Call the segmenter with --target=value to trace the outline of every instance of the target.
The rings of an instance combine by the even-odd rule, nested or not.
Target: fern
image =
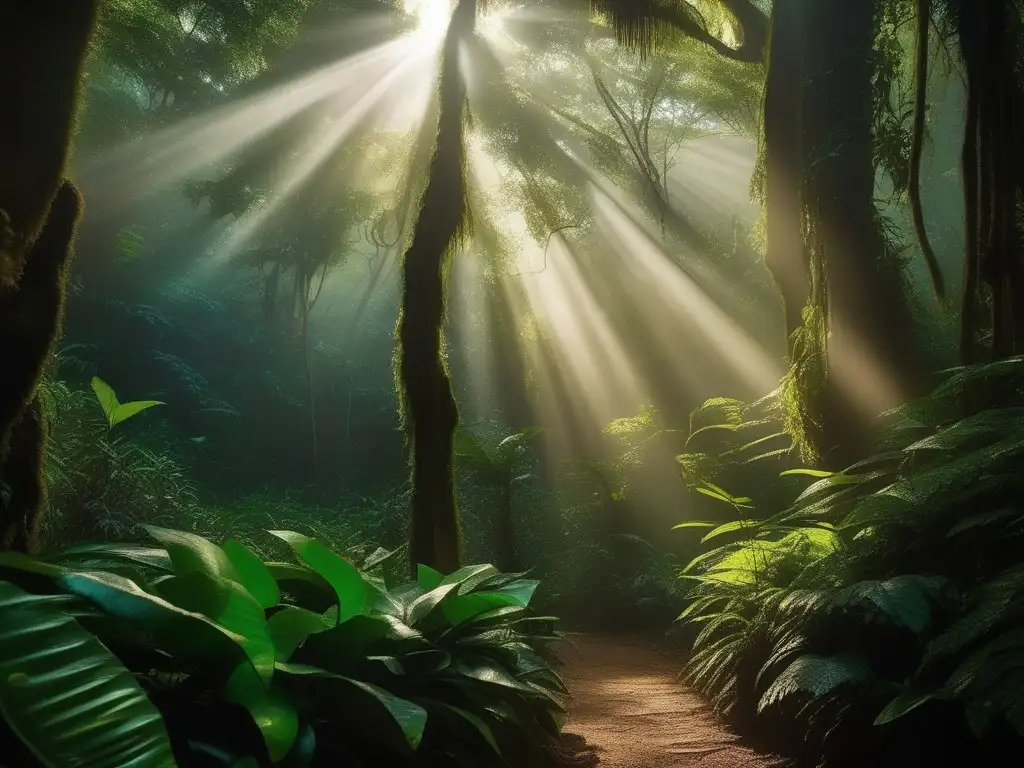
[[[798,657],[777,677],[762,696],[757,709],[761,711],[798,692],[803,692],[814,698],[822,698],[844,685],[857,685],[871,680],[873,676],[870,665],[864,656],[854,653],[845,653],[832,656],[824,656],[809,654]]]
[[[691,560],[680,576],[693,584],[679,620],[700,628],[685,675],[723,711],[778,709],[816,734],[816,750],[847,720],[887,726],[914,711],[927,719],[933,700],[959,704],[970,729],[979,736],[1002,721],[1024,738],[1024,550],[1024,509],[1019,502],[1024,486],[1024,357],[951,371],[930,396],[885,414],[879,422],[878,453],[836,474],[801,468],[786,469],[778,482],[812,479],[768,517],[747,513],[732,522],[683,522],[678,529],[700,528],[705,549]],[[691,484],[722,503],[737,500],[720,487],[739,487],[716,476],[696,477],[697,471],[732,467],[728,457],[693,451],[678,458]],[[709,401],[701,420],[718,411],[723,434],[734,432],[738,413],[732,401]],[[713,422],[696,420],[690,428],[704,429]]]

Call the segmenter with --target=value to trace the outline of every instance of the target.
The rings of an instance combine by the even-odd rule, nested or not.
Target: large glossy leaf
[[[182,657],[232,669],[247,657],[243,648],[244,638],[201,614],[183,609],[160,597],[149,593],[127,578],[104,572],[64,572],[57,580],[58,585],[68,592],[86,599],[100,608],[109,616],[126,620],[149,633],[155,646]]]
[[[277,582],[300,581],[328,589],[330,589],[328,582],[315,572],[304,566],[291,563],[269,561],[264,564]]]
[[[444,574],[424,564],[417,564],[417,582],[424,591],[429,591],[434,589],[442,583],[444,579]]]
[[[53,561],[78,560],[82,559],[95,560],[122,560],[154,568],[163,571],[171,571],[173,567],[170,557],[165,549],[131,544],[107,543],[100,544],[88,544],[73,546],[58,553],[46,559]]]
[[[469,621],[474,618],[499,608],[511,606],[520,606],[520,602],[515,596],[504,594],[500,592],[476,592],[464,595],[453,595],[451,599],[443,602],[442,610],[447,621],[454,626]]]
[[[160,594],[176,606],[192,612],[202,614],[241,638],[240,643],[256,671],[265,683],[269,682],[275,661],[275,648],[268,629],[264,610],[248,591],[236,582],[225,579],[218,579],[199,572],[181,576],[174,576],[158,585]]]
[[[262,560],[244,545],[233,539],[229,539],[222,545],[222,549],[234,568],[241,583],[263,608],[269,608],[275,606],[280,600],[280,590],[277,582]]]
[[[339,611],[339,622],[343,622],[354,616],[365,613],[367,606],[367,588],[362,575],[357,568],[316,540],[291,531],[269,531],[273,535],[287,542],[303,563],[322,577],[331,585],[338,599]]]
[[[370,708],[369,715],[374,707],[386,713],[390,721],[397,725],[406,745],[413,750],[417,748],[422,738],[427,723],[427,712],[419,705],[396,696],[379,687],[311,666],[281,663],[277,665],[277,671],[286,676],[319,679],[336,685],[338,694],[353,711]]]
[[[498,588],[498,592],[512,598],[520,605],[524,607],[528,607],[540,583],[539,581],[528,579],[517,579]]]
[[[284,692],[274,689],[268,690],[249,664],[243,664],[238,666],[227,683],[224,694],[225,699],[246,708],[249,712],[262,735],[272,762],[280,762],[291,750],[299,733],[299,716],[292,702]]]
[[[447,703],[438,701],[439,702],[430,702],[440,709],[451,713],[471,726],[483,739],[492,750],[501,757],[502,752],[493,731],[486,721],[474,713]]]
[[[182,576],[197,573],[203,573],[213,578],[223,578],[240,581],[240,577],[230,559],[221,547],[198,535],[186,532],[149,525],[141,526],[166,549],[173,565],[175,574]]]
[[[174,768],[176,764],[162,719],[133,676],[95,637],[59,609],[61,599],[29,595],[8,582],[0,582],[0,712],[15,733],[47,768]]]
[[[267,619],[267,629],[276,650],[276,657],[278,661],[288,661],[296,649],[311,635],[328,630],[329,626],[323,615],[301,608],[293,606],[287,606],[276,612]]]
[[[921,693],[907,692],[896,697],[879,713],[873,724],[877,726],[887,724],[896,720],[923,705],[936,698],[936,693]]]

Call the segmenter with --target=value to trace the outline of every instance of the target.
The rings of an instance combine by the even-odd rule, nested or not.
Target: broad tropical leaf
[[[66,598],[30,595],[8,582],[0,582],[0,711],[12,730],[48,768],[75,768],[86,765],[90,768],[175,768],[176,764],[162,717],[140,687],[134,676],[92,635],[59,608]]]

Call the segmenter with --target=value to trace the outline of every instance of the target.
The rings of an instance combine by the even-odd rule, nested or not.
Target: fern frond
[[[871,679],[873,675],[871,668],[864,656],[857,653],[845,653],[832,656],[809,654],[797,658],[774,680],[758,703],[758,712],[762,711],[791,695],[800,692],[806,693],[815,699],[820,698],[842,686],[861,684]]]

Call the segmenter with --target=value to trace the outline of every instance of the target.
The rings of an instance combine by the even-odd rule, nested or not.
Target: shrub
[[[692,522],[680,527],[707,528],[703,542],[726,542],[699,555],[684,569],[683,578],[695,583],[681,618],[699,627],[687,676],[723,710],[754,726],[776,721],[789,725],[790,745],[812,765],[905,765],[939,761],[955,749],[970,750],[975,759],[1009,739],[1017,750],[1024,735],[1024,689],[1020,661],[1024,656],[1024,509],[1019,502],[1024,485],[1024,358],[956,370],[928,397],[884,416],[877,454],[837,474],[804,470],[817,478],[792,505],[764,519],[754,519],[742,501],[721,492],[740,518],[723,524]]]
[[[58,766],[338,766],[437,766],[544,765],[561,723],[566,689],[546,659],[549,644],[559,639],[554,618],[532,615],[528,606],[538,583],[485,565],[468,566],[447,577],[421,566],[416,582],[395,586],[378,575],[394,553],[378,551],[358,567],[311,538],[289,531],[272,532],[293,551],[297,562],[265,562],[234,539],[220,547],[192,533],[149,527],[160,547],[119,544],[81,545],[46,560],[0,553],[0,707],[10,731],[0,739],[23,747],[16,764]]]

